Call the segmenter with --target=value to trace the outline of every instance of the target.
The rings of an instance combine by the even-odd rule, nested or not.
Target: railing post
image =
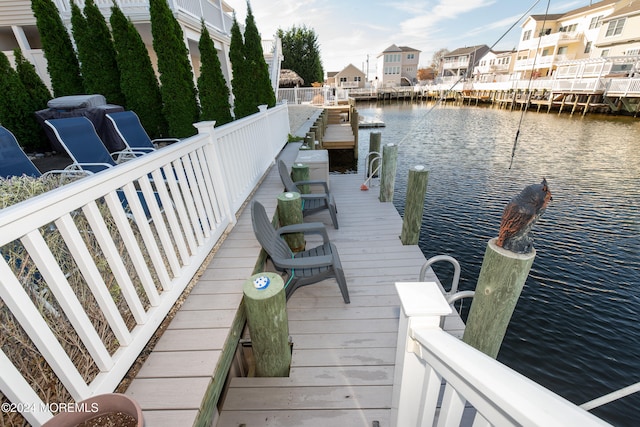
[[[192,124],[197,129],[199,134],[209,134],[209,142],[205,150],[206,156],[209,161],[210,168],[209,172],[216,187],[216,192],[220,197],[220,201],[223,206],[223,210],[228,217],[231,225],[234,225],[237,221],[235,214],[232,209],[232,202],[228,187],[221,172],[223,166],[218,153],[217,140],[215,133],[215,121],[204,121]]]
[[[413,426],[418,425],[419,414],[424,412],[422,407],[423,403],[422,399],[425,376],[425,367],[414,353],[415,345],[412,333],[414,327],[440,328],[440,318],[451,313],[451,309],[437,284],[433,282],[405,282],[395,284],[400,300],[400,317],[397,342],[392,399],[391,425],[396,427]],[[435,413],[435,407],[429,409],[423,418],[433,417]],[[430,421],[421,425],[432,425]]]

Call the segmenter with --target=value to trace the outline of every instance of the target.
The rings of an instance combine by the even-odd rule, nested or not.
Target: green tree
[[[230,93],[226,81],[222,72],[221,65],[216,49],[203,20],[200,40],[198,45],[201,57],[201,62],[200,75],[197,82],[201,109],[201,120],[215,120],[217,125],[221,125],[229,122],[233,120],[230,110],[229,97]]]
[[[47,108],[47,103],[52,97],[50,92],[36,71],[35,67],[29,61],[24,58],[20,49],[15,49],[14,54],[16,71],[26,91],[30,98],[31,105],[24,120],[30,120],[37,124],[34,129],[35,133],[33,139],[35,149],[45,149],[49,147],[49,142],[43,129],[37,121],[33,112]]]
[[[195,134],[196,130],[192,125],[199,119],[199,110],[197,102],[193,74],[188,57],[189,53],[185,44],[182,31],[165,0],[150,0],[151,27],[153,38],[153,46],[157,56],[160,76],[164,115],[168,123],[170,135],[177,137],[187,137]]]
[[[294,70],[304,81],[306,86],[310,86],[315,82],[322,82],[324,77],[324,73],[320,54],[320,50],[315,31],[304,26],[300,27],[294,26],[286,31],[278,29],[276,35],[281,40],[284,59],[282,64],[282,68]]]
[[[229,55],[232,67],[232,90],[234,97],[234,112],[235,120],[256,113],[258,110],[254,95],[252,91],[247,62],[244,53],[244,43],[242,34],[234,13],[233,23],[231,30],[231,37]]]
[[[153,138],[168,136],[168,127],[162,111],[162,98],[157,78],[150,59],[148,51],[140,35],[132,23],[123,13],[117,5],[112,7],[112,13],[110,19],[117,61],[120,72],[120,85],[126,100],[126,107],[137,114],[143,126],[149,135]]]
[[[34,111],[32,101],[17,72],[12,68],[8,58],[4,53],[0,52],[0,124],[11,131],[22,146],[29,150],[39,147],[41,143],[38,132],[38,125],[33,116]]]
[[[87,45],[90,49],[90,56],[88,56],[89,67],[91,78],[89,80],[89,73],[85,73],[84,61],[81,60],[82,66],[82,72],[85,82],[85,87],[89,93],[96,93],[104,95],[107,101],[112,104],[125,106],[125,98],[121,90],[120,83],[120,73],[116,59],[116,54],[112,38],[106,21],[100,10],[93,0],[85,0],[84,14],[87,26],[89,39],[87,41]]]
[[[58,10],[52,0],[32,0],[31,5],[36,21],[37,28],[40,34],[44,55],[47,60],[47,68],[55,97],[80,94],[85,93],[79,66],[70,37],[63,23]]]
[[[269,75],[268,67],[264,59],[264,55],[262,47],[261,37],[257,28],[253,14],[249,3],[247,0],[247,16],[245,21],[244,44],[245,59],[248,70],[251,74],[250,80],[253,84],[256,107],[265,104],[272,108],[276,103],[276,99]]]

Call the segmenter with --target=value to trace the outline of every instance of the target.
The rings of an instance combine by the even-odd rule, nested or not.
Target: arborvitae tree
[[[33,106],[31,99],[18,74],[11,66],[9,60],[5,54],[0,51],[0,124],[12,132],[23,147],[28,150],[34,149],[40,146],[38,130],[38,125],[33,116]]]
[[[120,86],[120,72],[117,65],[115,48],[105,18],[98,7],[93,0],[85,0],[84,15],[85,15],[89,38],[88,45],[91,49],[91,55],[88,59],[91,65],[89,68],[92,76],[91,81],[84,70],[84,61],[81,60],[85,86],[88,92],[103,94],[109,103],[124,106],[126,102]]]
[[[160,73],[161,89],[164,115],[168,123],[170,135],[177,137],[187,137],[195,134],[196,130],[192,125],[199,119],[199,110],[197,102],[193,74],[188,57],[189,53],[185,44],[182,31],[165,0],[150,0],[151,25],[153,38],[153,46],[158,59],[158,69]]]
[[[261,38],[255,22],[249,2],[247,0],[247,16],[245,21],[244,44],[245,59],[248,71],[251,75],[250,80],[252,83],[255,96],[256,107],[265,104],[272,108],[276,103],[276,99],[269,75],[268,67],[264,59]]]
[[[113,6],[110,19],[117,61],[120,72],[120,85],[126,99],[125,106],[137,114],[143,126],[149,135],[153,138],[168,136],[167,124],[162,112],[162,98],[157,78],[146,47],[140,35],[131,21],[126,17],[118,6]]]
[[[221,64],[213,41],[203,20],[200,40],[198,45],[201,57],[201,62],[200,75],[197,82],[201,111],[201,120],[215,120],[217,125],[221,125],[229,122],[233,120],[230,110],[229,97],[229,90],[221,68]]]
[[[247,62],[244,55],[244,46],[243,37],[238,23],[234,14],[233,24],[231,30],[231,37],[229,55],[232,67],[232,89],[234,97],[234,112],[235,120],[256,113],[258,110],[250,79]]]
[[[39,31],[45,58],[47,59],[47,68],[55,97],[80,94],[85,92],[78,62],[68,33],[62,21],[59,11],[52,0],[32,0],[31,5],[36,20],[36,24]]]
[[[313,29],[310,29],[305,26],[299,27],[295,26],[285,32],[281,29],[278,29],[277,36],[282,42],[282,52],[285,59],[282,64],[282,68],[290,69],[296,72],[304,81],[306,86],[311,86],[312,83],[323,81],[324,73],[321,60],[317,37]]]
[[[14,49],[14,55],[16,71],[24,87],[30,98],[31,104],[30,113],[24,120],[31,120],[36,123],[37,137],[34,134],[34,148],[39,149],[45,149],[49,147],[49,142],[43,129],[37,121],[33,112],[47,108],[47,103],[51,98],[51,93],[37,73],[33,64],[24,58],[20,49]]]

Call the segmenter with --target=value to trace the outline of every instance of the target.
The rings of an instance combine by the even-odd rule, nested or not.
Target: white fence
[[[281,105],[215,129],[212,122],[197,123],[198,135],[94,175],[63,186],[0,211],[0,313],[4,322],[17,324],[15,341],[25,347],[13,354],[6,344],[0,352],[0,390],[23,414],[29,423],[39,426],[53,415],[46,403],[52,384],[38,384],[17,367],[32,360],[77,401],[99,393],[112,392],[129,369],[228,226],[234,223],[236,212],[261,178],[287,140],[289,126],[287,106]],[[77,361],[82,359],[91,361],[89,370]],[[36,274],[23,274],[28,264]]]
[[[585,427],[610,425],[602,420],[471,347],[440,329],[440,316],[448,314],[451,310],[436,283],[396,283],[401,302],[401,309],[396,360],[392,409],[392,426],[402,427],[419,426],[576,426]]]

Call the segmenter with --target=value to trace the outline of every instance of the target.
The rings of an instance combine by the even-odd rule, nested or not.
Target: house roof
[[[617,2],[621,0],[604,0],[599,2],[591,4],[590,6],[586,6],[576,9],[569,11],[562,15],[563,18],[566,18],[570,16],[586,12],[595,9],[617,3]]]
[[[640,14],[640,1],[635,1],[628,4],[628,5],[621,8],[615,11],[610,15],[606,17],[606,21],[622,17],[635,15]]]
[[[564,16],[566,14],[561,13],[559,14],[548,14],[546,15],[542,14],[534,15],[530,15],[530,18],[536,21],[544,21],[544,20],[548,21],[552,21],[557,20]]]
[[[379,57],[386,53],[397,52],[421,52],[420,50],[416,49],[406,46],[398,46],[394,44],[392,44],[378,55],[377,57]]]
[[[478,45],[474,46],[466,47],[456,49],[453,51],[445,55],[442,56],[446,57],[451,57],[471,54],[471,53],[484,49],[488,51],[489,47],[486,45]]]
[[[366,74],[358,68],[352,64],[349,64],[339,72],[335,74],[335,78],[342,74],[350,70],[350,74],[357,74],[363,76]]]
[[[303,85],[304,81],[295,71],[288,69],[281,69],[280,74],[280,87],[293,87],[297,85]]]

